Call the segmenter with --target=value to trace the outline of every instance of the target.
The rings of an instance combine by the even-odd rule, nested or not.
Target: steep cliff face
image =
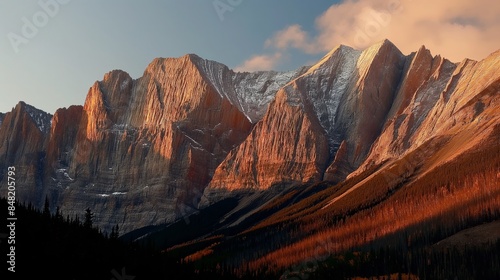
[[[311,182],[321,180],[321,171],[324,167],[328,158],[328,143],[323,131],[312,110],[305,110],[292,98],[290,92],[297,91],[297,85],[292,83],[277,93],[276,100],[271,103],[270,108],[262,121],[258,123],[246,140],[236,149],[232,151],[218,168],[209,186],[217,190],[225,192],[237,189],[267,189],[274,185],[287,184],[298,182]]]
[[[440,95],[436,103],[429,112],[428,116],[422,124],[415,138],[415,143],[422,143],[425,139],[436,135],[453,133],[471,125],[480,126],[485,123],[489,123],[492,119],[497,119],[494,113],[497,111],[500,76],[500,52],[498,51],[489,56],[485,59],[479,62],[466,59],[458,65]]]
[[[391,111],[393,113],[386,123],[383,131],[373,146],[369,156],[361,167],[351,177],[374,165],[404,156],[429,141],[439,144],[434,152],[442,149],[441,160],[432,164],[437,165],[453,158],[465,152],[490,137],[500,119],[498,115],[500,86],[500,56],[498,51],[480,62],[465,60],[458,64],[454,64],[438,56],[432,57],[429,51],[422,47],[417,53],[410,56],[407,65],[408,70],[402,82]]]
[[[456,65],[439,56],[432,57],[429,50],[422,46],[419,51],[408,56],[406,60],[404,73],[389,114],[387,120],[384,125],[384,130],[379,136],[365,165],[369,163],[374,164],[382,162],[392,157],[396,157],[400,156],[410,148],[411,144],[410,140],[422,123],[439,98],[440,93],[443,91],[453,72],[456,67]]]
[[[70,106],[72,107],[58,109],[53,116],[51,129],[48,138],[46,150],[46,163],[44,171],[44,186],[55,186],[56,188],[44,188],[44,196],[53,198],[53,204],[57,204],[57,199],[63,190],[63,186],[70,184],[73,180],[69,175],[67,171],[69,165],[75,156],[74,152],[74,148],[77,142],[77,135],[82,116],[83,106]]]
[[[330,167],[326,170],[325,179],[338,182],[344,179],[347,174],[355,170],[365,159],[373,143],[377,138],[389,113],[402,73],[405,58],[399,50],[390,42],[386,40],[365,50],[359,57],[356,63],[356,72],[353,77],[347,93],[343,95],[339,109],[336,116],[337,122],[335,126],[336,135],[340,136],[339,140],[344,141],[345,147],[345,152],[335,158]],[[333,172],[340,169],[344,172]]]
[[[255,189],[267,189],[276,184],[285,184],[315,182],[326,179],[339,181],[361,164],[379,133],[390,109],[403,67],[404,57],[396,47],[388,41],[384,41],[362,52],[343,46],[334,49],[305,73],[280,90],[263,119],[259,122],[250,135],[237,149],[233,150],[216,171],[214,177],[205,191],[203,206],[228,194],[228,191],[244,188]],[[336,158],[337,151],[343,142],[342,153]]]
[[[436,148],[429,155],[447,145],[463,145],[461,151],[465,151],[492,132],[497,119],[494,115],[496,108],[489,111],[484,108],[495,108],[498,97],[498,51],[481,62],[466,60],[457,65],[439,56],[434,56],[423,46],[416,52],[405,57],[391,42],[386,40],[361,52],[344,46],[334,49],[315,65],[281,90],[263,118],[256,126],[249,137],[221,163],[208,187],[201,205],[207,205],[240,189],[266,189],[281,182],[291,184],[323,180],[339,182],[350,176],[354,176],[369,168],[403,156],[430,140],[435,139],[429,146]],[[297,156],[295,144],[300,143],[302,137],[314,139],[314,145],[309,145],[307,155]],[[310,125],[305,132],[293,117],[305,115]],[[282,98],[288,100],[288,105],[298,107],[295,111],[283,106]],[[448,150],[460,153],[455,148]],[[301,165],[295,169],[288,167]],[[326,141],[327,149],[323,148]]]
[[[202,59],[195,55],[187,55],[180,58],[158,58],[151,62],[140,79],[134,80],[125,71],[115,70],[108,73],[90,88],[84,105],[60,109],[52,117],[21,102],[2,122],[2,171],[9,163],[22,170],[19,175],[29,179],[21,184],[32,186],[34,191],[21,191],[21,197],[41,207],[46,196],[50,199],[52,207],[60,206],[65,215],[81,215],[83,210],[89,207],[96,213],[95,224],[107,230],[117,223],[124,232],[139,227],[172,220],[195,211],[204,188],[211,179],[216,168],[229,152],[246,138],[255,122],[262,117],[269,103],[280,87],[303,72],[306,68],[284,73],[278,72],[236,73],[219,63]]]
[[[83,110],[83,106],[70,106],[72,107],[58,109],[53,116],[47,149],[47,161],[53,163],[63,166],[67,166],[73,157],[72,150],[77,140],[78,124],[80,124]]]
[[[260,71],[251,73],[247,72],[234,72],[224,65],[216,62],[202,59],[195,55],[191,55],[192,58],[199,70],[212,85],[217,92],[228,100],[253,123],[262,119],[267,109],[269,104],[275,97],[277,91],[290,81],[307,71],[309,67],[301,67],[296,70],[286,72],[266,71]]]
[[[0,180],[2,186],[6,186],[4,178],[8,167],[13,166],[16,170],[16,186],[22,186],[16,194],[16,199],[22,202],[29,202],[38,203],[42,195],[43,191],[42,185],[45,160],[46,155],[43,148],[50,128],[51,115],[44,112],[20,101],[12,111],[6,114],[0,126],[0,171],[1,169]]]
[[[55,172],[52,193],[58,193],[59,203],[65,206],[61,209],[72,214],[92,205],[99,223],[108,224],[121,223],[121,227],[127,230],[139,225],[147,225],[170,220],[193,211],[204,187],[209,181],[216,167],[231,148],[243,141],[251,129],[251,122],[227,98],[221,96],[198,68],[195,57],[189,55],[178,59],[155,59],[148,67],[140,79],[134,80],[125,72],[116,70],[106,74],[103,80],[94,84],[90,89],[79,119],[74,119],[77,129],[70,138],[76,137],[74,149],[66,167],[61,165]],[[59,128],[64,129],[65,123],[56,122],[53,131]],[[53,141],[63,141],[54,136]],[[60,112],[56,117],[61,115],[68,112]],[[53,144],[59,148],[62,144]]]

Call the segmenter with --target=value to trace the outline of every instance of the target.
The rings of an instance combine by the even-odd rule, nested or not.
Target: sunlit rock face
[[[148,67],[140,79],[134,81],[124,71],[113,71],[105,75],[103,81],[97,82],[90,89],[77,126],[76,139],[71,151],[72,155],[66,167],[62,164],[55,169],[56,182],[50,183],[52,192],[58,193],[59,203],[72,214],[91,204],[101,225],[119,223],[124,230],[172,220],[193,211],[204,187],[209,181],[216,167],[230,150],[247,136],[252,126],[248,118],[225,97],[221,95],[200,70],[196,62],[202,59],[189,55],[178,59],[156,59]],[[67,174],[67,178],[60,178],[57,173]]]
[[[458,155],[490,135],[499,121],[500,51],[479,62],[464,59],[461,63],[453,63],[440,56],[433,56],[425,47],[405,56],[390,42],[386,40],[362,51],[343,46],[335,48],[314,65],[287,72],[266,71],[250,73],[235,72],[222,64],[190,54],[179,58],[158,58],[152,61],[139,79],[133,79],[124,71],[114,69],[90,87],[84,105],[58,109],[53,116],[21,102],[10,112],[0,115],[0,190],[7,185],[5,176],[8,165],[17,167],[18,199],[42,207],[46,196],[53,211],[58,205],[65,215],[82,217],[85,208],[91,208],[95,215],[95,224],[106,231],[118,224],[122,233],[145,226],[172,221],[226,197],[244,193],[287,188],[321,181],[340,182],[350,176],[402,157],[430,141],[437,151],[445,141],[451,141],[457,148],[452,151]]]
[[[427,49],[423,46],[419,51],[408,56],[403,77],[390,113],[384,125],[384,129],[373,145],[366,160],[352,176],[377,164],[399,158],[417,149],[427,142],[436,143],[443,141],[454,147],[440,153],[442,161],[433,163],[436,165],[441,164],[465,152],[491,136],[500,120],[500,51],[496,52],[479,62],[466,59],[459,63],[453,63],[439,56],[432,57]],[[425,151],[431,155],[440,150],[442,145],[435,145],[436,151]]]
[[[194,211],[205,187],[210,181],[217,166],[223,161],[227,154],[247,137],[253,126],[263,115],[278,89],[307,70],[307,67],[288,72],[276,72],[236,73],[219,63],[202,59],[195,55],[187,55],[180,58],[158,58],[151,62],[141,78],[134,80],[125,71],[115,70],[107,73],[101,81],[95,82],[89,90],[84,105],[60,109],[52,116],[23,103],[19,104],[12,112],[1,115],[1,143],[2,171],[10,164],[17,166],[23,179],[18,182],[27,187],[20,190],[19,198],[41,207],[48,196],[53,210],[59,205],[65,216],[80,216],[88,206],[95,212],[95,223],[106,231],[117,223],[124,232],[143,226],[171,221]]]
[[[46,154],[44,150],[47,136],[50,130],[50,123],[52,116],[23,102],[19,102],[12,111],[5,114],[0,125],[0,189],[4,197],[7,193],[7,187],[8,167],[15,167],[15,175],[10,176],[15,179],[16,187],[16,199],[21,202],[38,202],[43,193],[42,183],[43,179],[43,171]]]
[[[500,74],[500,52],[495,52],[481,62],[466,60],[460,63],[453,63],[440,56],[433,56],[423,45],[418,51],[405,56],[390,42],[386,40],[363,51],[359,51],[343,46],[334,49],[305,73],[280,90],[265,115],[242,144],[232,151],[218,167],[212,180],[206,189],[201,205],[206,205],[239,192],[243,189],[252,190],[270,189],[274,186],[289,186],[323,180],[337,182],[389,161],[402,157],[428,141],[435,141],[430,147],[440,148],[440,141],[454,139],[463,146],[457,154],[475,145],[494,131],[494,127],[498,122],[498,109]]]
[[[301,76],[297,78],[280,90],[263,118],[256,126],[249,137],[236,149],[232,151],[216,171],[214,177],[205,191],[206,199],[201,204],[209,204],[211,199],[216,200],[233,191],[243,188],[250,189],[267,189],[275,185],[309,183],[324,180],[340,181],[362,163],[373,143],[379,134],[393,101],[403,69],[405,58],[397,48],[389,41],[384,41],[361,52],[345,46],[340,46],[333,50]],[[337,152],[342,143],[341,153]]]

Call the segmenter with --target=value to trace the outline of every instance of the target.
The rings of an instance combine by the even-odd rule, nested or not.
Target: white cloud
[[[500,2],[488,0],[456,0],[452,2],[447,1],[425,0],[418,1],[410,0],[346,0],[339,4],[333,5],[315,20],[317,32],[313,37],[302,29],[301,25],[291,25],[277,33],[265,42],[265,47],[274,48],[282,52],[290,48],[298,49],[309,54],[326,52],[340,44],[348,45],[358,49],[363,49],[377,42],[387,38],[407,54],[418,49],[421,45],[425,45],[435,54],[439,54],[454,61],[459,61],[466,57],[479,60],[485,57],[492,52],[500,48]],[[261,56],[256,56],[246,62],[257,59]]]
[[[291,47],[304,50],[308,53],[317,53],[318,51],[316,46],[310,39],[308,34],[304,31],[300,25],[294,24],[276,33],[274,37],[269,39],[265,43],[265,47],[274,47],[281,50],[285,50]]]
[[[257,55],[253,56],[234,69],[234,71],[241,72],[248,71],[248,72],[264,70],[273,70],[279,64],[283,57],[282,52],[277,52],[271,55]]]

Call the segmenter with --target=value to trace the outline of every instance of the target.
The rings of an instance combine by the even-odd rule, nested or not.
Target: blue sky
[[[244,0],[229,9],[221,9],[217,12],[211,0],[126,1],[72,0],[66,4],[59,4],[59,11],[44,24],[44,17],[37,13],[44,10],[36,1],[2,0],[0,4],[0,112],[9,111],[21,100],[52,113],[58,108],[83,103],[90,86],[107,72],[114,69],[121,69],[128,72],[133,78],[139,78],[148,64],[156,57],[177,57],[189,53],[195,53],[204,58],[218,61],[234,68],[247,58],[262,50],[264,41],[275,32],[285,27],[291,22],[297,22],[309,29],[313,28],[314,18],[331,5],[331,1],[315,1],[311,4],[301,0],[269,1]],[[36,26],[33,18],[36,14],[37,25],[42,25],[28,43],[20,43],[13,39],[19,51],[16,53],[8,34],[13,33],[23,37],[22,29],[25,24],[24,17]],[[277,65],[278,70],[291,69],[320,56],[295,55],[294,58]],[[229,1],[220,1],[229,5]]]
[[[238,70],[272,69],[289,70],[313,62],[340,43],[360,48],[385,38],[392,40],[405,54],[424,44],[436,54],[441,53],[459,58],[468,57],[480,59],[500,47],[498,39],[489,37],[498,37],[500,24],[497,19],[499,4],[488,2],[488,10],[468,7],[465,0],[457,0],[459,8],[451,11],[444,5],[433,4],[437,11],[419,10],[411,0],[310,1],[298,0],[166,0],[162,1],[100,0],[1,0],[0,8],[0,112],[7,112],[21,100],[53,114],[57,108],[83,104],[89,87],[111,69],[125,70],[134,78],[139,78],[148,64],[156,57],[178,57],[188,53],[195,53],[204,58],[218,61]],[[415,23],[423,19],[429,22],[425,28],[432,28],[432,35],[426,33],[423,26],[416,27]],[[480,48],[469,41],[482,39]],[[453,47],[461,40],[460,47]]]

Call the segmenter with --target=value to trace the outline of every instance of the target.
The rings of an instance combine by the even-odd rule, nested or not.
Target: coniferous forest
[[[7,277],[1,279],[19,279],[23,277],[36,275],[56,279],[292,279],[500,279],[500,241],[480,247],[470,246],[447,248],[428,246],[441,238],[440,232],[414,234],[411,244],[407,243],[410,233],[406,232],[389,237],[378,245],[364,246],[342,253],[321,256],[297,265],[276,269],[263,265],[258,269],[243,268],[237,269],[228,265],[221,265],[220,260],[225,256],[213,255],[201,262],[190,262],[182,261],[174,254],[157,250],[145,243],[126,242],[118,239],[119,229],[115,228],[109,235],[92,226],[92,213],[88,209],[82,210],[81,217],[65,217],[63,212],[50,213],[45,209],[40,211],[27,204],[16,206],[17,213],[16,242],[16,274],[7,274],[4,269],[2,273]],[[2,239],[1,245],[3,258],[8,249],[6,239]],[[1,199],[1,206],[7,208],[7,200]]]
[[[24,205],[17,203],[16,208],[16,248],[15,273],[7,272],[4,261],[2,262],[4,279],[31,279],[26,277],[31,276],[53,279],[133,279],[178,279],[191,279],[193,270],[187,265],[178,264],[175,260],[147,248],[122,242],[117,237],[119,233],[114,230],[109,234],[103,233],[92,225],[92,218],[93,214],[90,209],[82,209],[82,216],[70,217],[59,212],[49,213],[47,205],[43,211],[35,209],[30,205]],[[9,244],[2,238],[1,243],[2,260],[4,260]],[[7,209],[7,200],[3,199],[0,202],[2,209]],[[6,211],[2,211],[2,220],[6,220]]]

